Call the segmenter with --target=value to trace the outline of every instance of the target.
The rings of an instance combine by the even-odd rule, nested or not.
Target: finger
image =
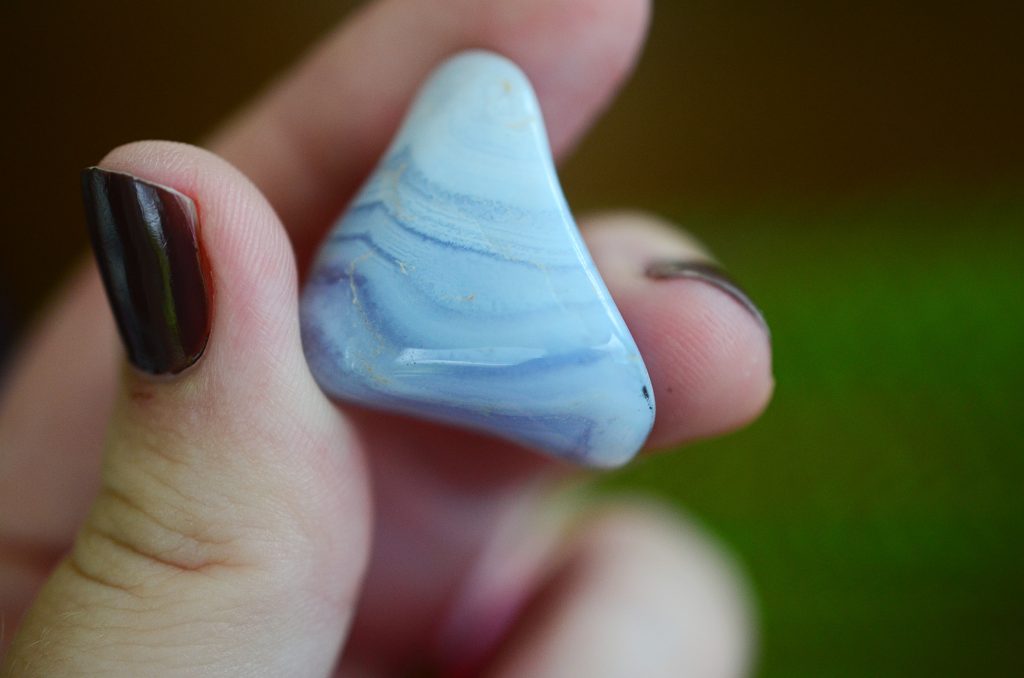
[[[98,278],[92,266],[82,267],[74,274],[63,297],[45,312],[46,321],[29,334],[24,354],[0,398],[0,536],[0,544],[7,542],[59,544],[75,529],[95,490],[99,451],[104,430],[95,424],[109,418],[111,401],[106,395],[115,391],[117,358],[116,331]],[[84,361],[95,378],[80,379]],[[40,456],[56,455],[60,460],[58,469],[53,457],[42,463]],[[76,450],[77,454],[59,455],[61,450]],[[53,511],[57,505],[67,507],[67,511]]]
[[[242,169],[263,190],[290,230],[301,263],[328,223],[336,217],[389,142],[419,84],[433,67],[448,55],[466,48],[484,48],[502,53],[520,65],[535,85],[555,153],[565,152],[600,111],[631,68],[642,43],[649,12],[649,0],[384,0],[371,4],[323,41],[302,64],[211,140],[211,147]]]
[[[252,675],[326,675],[335,660],[367,553],[368,506],[360,457],[346,425],[320,393],[304,364],[298,332],[295,266],[287,238],[273,211],[249,182],[226,163],[201,150],[174,144],[147,142],[117,149],[103,161],[104,170],[86,174],[87,210],[96,251],[132,369],[125,369],[107,441],[99,495],[67,558],[57,568],[23,622],[6,662],[11,675]]]
[[[626,676],[724,678],[748,674],[752,645],[748,596],[730,561],[699,531],[659,508],[618,505],[591,516],[568,543],[563,554],[499,650],[486,675],[498,678],[525,676],[586,676],[596,678]]]
[[[30,334],[27,350],[0,400],[0,617],[15,618],[28,604],[50,567],[61,555],[96,492],[103,430],[96,424],[109,418],[111,403],[106,394],[114,392],[116,377],[116,332],[97,277],[90,268],[76,273],[66,296],[49,313],[48,321]],[[91,381],[76,379],[83,356],[92,356],[98,379]],[[0,634],[0,652],[9,639],[9,634]]]
[[[713,260],[699,244],[672,225],[640,213],[602,215],[583,221],[585,239],[596,263],[638,345],[651,377],[658,414],[647,446],[659,448],[730,431],[756,418],[766,407],[774,387],[769,334],[763,317],[746,294],[719,270],[708,266]]]

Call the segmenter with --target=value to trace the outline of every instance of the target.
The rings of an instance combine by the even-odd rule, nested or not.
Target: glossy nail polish
[[[142,371],[153,374],[176,374],[193,364],[202,354],[207,344],[211,325],[211,308],[209,276],[200,247],[198,214],[193,200],[179,192],[127,174],[93,167],[83,170],[81,177],[86,220],[94,252],[119,331],[131,362]]]
[[[768,326],[762,313],[742,288],[723,270],[715,264],[705,261],[687,261],[656,261],[647,266],[645,273],[648,277],[654,279],[690,279],[699,280],[715,287],[729,295],[742,306],[768,331]]]

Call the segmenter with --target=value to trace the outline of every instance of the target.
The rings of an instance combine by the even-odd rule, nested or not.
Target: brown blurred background
[[[760,609],[762,676],[1024,675],[1024,438],[1020,424],[1024,401],[1024,2],[751,2],[659,0],[647,53],[620,100],[563,169],[566,190],[577,209],[628,204],[664,213],[706,239],[762,304],[774,331],[778,392],[763,421],[740,434],[638,464],[605,480],[610,489],[644,489],[674,500],[720,536],[750,574]],[[197,141],[350,9],[353,2],[48,2],[5,0],[2,10],[4,199],[0,205],[0,338],[12,338],[85,247],[76,173],[117,144],[143,137]]]

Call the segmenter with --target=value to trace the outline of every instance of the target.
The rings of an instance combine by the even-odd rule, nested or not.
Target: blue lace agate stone
[[[440,66],[423,87],[391,148],[321,247],[301,301],[303,344],[313,374],[328,395],[362,405],[483,431],[585,465],[608,467],[626,462],[642,447],[654,421],[654,402],[649,377],[636,346],[582,242],[557,179],[538,103],[526,76],[510,61],[494,54],[475,51],[456,56]]]

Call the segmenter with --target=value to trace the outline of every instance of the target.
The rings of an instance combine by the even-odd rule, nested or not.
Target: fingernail
[[[748,311],[761,325],[769,333],[769,329],[763,314],[746,293],[727,273],[715,264],[705,261],[657,261],[652,263],[647,267],[645,272],[648,277],[656,280],[667,279],[692,279],[702,281],[715,287],[729,295]]]
[[[177,374],[192,364],[203,354],[210,332],[210,286],[198,239],[199,224],[195,204],[190,198],[170,188],[148,182],[128,174],[91,167],[82,171],[82,192],[89,234],[112,310],[129,358],[138,369],[151,374]]]

